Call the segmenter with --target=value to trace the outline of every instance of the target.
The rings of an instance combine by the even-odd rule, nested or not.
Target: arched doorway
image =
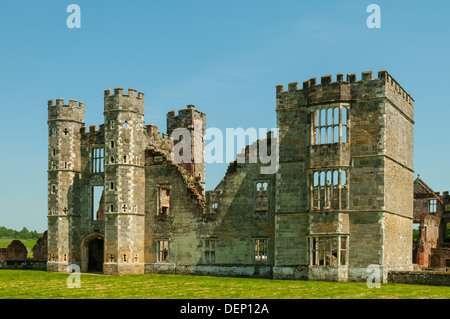
[[[104,248],[104,238],[102,234],[94,233],[87,236],[82,240],[81,247],[81,272],[103,272]]]

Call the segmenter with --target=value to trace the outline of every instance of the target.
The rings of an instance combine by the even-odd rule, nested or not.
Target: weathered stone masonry
[[[388,270],[412,270],[413,154],[413,100],[386,71],[380,71],[374,80],[371,72],[364,72],[358,82],[355,74],[348,74],[346,81],[341,73],[333,83],[331,76],[322,77],[319,85],[314,78],[304,82],[301,90],[296,82],[290,84],[286,92],[281,84],[276,87],[276,107],[278,135],[278,171],[274,174],[261,174],[261,163],[232,161],[223,179],[213,191],[204,191],[205,169],[204,162],[206,116],[191,104],[176,114],[173,110],[167,114],[167,134],[161,135],[155,126],[144,124],[143,93],[130,88],[126,95],[121,88],[105,91],[105,121],[98,131],[93,126],[88,133],[84,125],[84,104],[72,100],[66,106],[61,99],[49,102],[49,192],[48,271],[65,271],[70,263],[80,264],[82,271],[98,271],[106,274],[171,273],[322,280],[366,280],[366,266],[376,264],[382,268],[384,282]],[[174,163],[173,156],[174,140],[172,135],[177,128],[187,129],[191,134],[191,163]],[[93,187],[104,189],[98,215],[93,209]],[[276,142],[269,134],[267,138],[255,144]],[[248,160],[250,146],[244,153]]]

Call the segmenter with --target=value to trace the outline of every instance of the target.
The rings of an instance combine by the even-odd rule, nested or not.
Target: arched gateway
[[[104,248],[104,236],[99,233],[93,233],[83,238],[81,245],[81,272],[103,272]]]

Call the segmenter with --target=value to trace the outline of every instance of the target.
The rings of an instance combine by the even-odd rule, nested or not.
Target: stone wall
[[[407,284],[424,285],[446,286],[450,286],[450,272],[445,272],[423,271],[419,272],[409,271],[392,271],[388,273],[388,282],[391,283]]]

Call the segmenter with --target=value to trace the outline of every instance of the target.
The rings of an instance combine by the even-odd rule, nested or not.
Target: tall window
[[[104,199],[103,186],[95,186],[90,188],[90,219],[93,220],[101,220],[103,219]]]
[[[267,212],[268,210],[268,182],[264,181],[265,182],[257,182],[255,188],[255,211],[258,212]]]
[[[255,262],[258,263],[266,263],[267,261],[267,239],[263,238],[264,239],[260,238],[254,240],[254,246]]]
[[[315,236],[311,236],[308,238],[309,250],[309,264],[312,265],[331,266],[346,265],[348,264],[348,235],[319,235]]]
[[[203,239],[203,248],[204,262],[208,264],[214,264],[215,262],[216,243],[216,239],[213,238]]]
[[[100,173],[104,171],[104,149],[102,148],[92,148],[91,151],[91,172],[94,173]]]
[[[169,215],[170,207],[170,188],[160,188],[159,191],[159,205],[158,214],[167,216]]]
[[[437,201],[436,199],[432,199],[430,200],[429,201],[429,213],[436,213],[436,209]]]
[[[169,258],[169,240],[167,239],[160,239],[162,240],[157,240],[157,262],[168,262]]]
[[[338,169],[323,171],[315,171],[311,176],[310,185],[311,210],[348,209],[348,191],[349,187],[348,182],[347,169]]]
[[[347,143],[348,121],[348,106],[334,106],[336,107],[319,108],[314,111],[312,139],[312,144],[317,145],[337,143]]]

